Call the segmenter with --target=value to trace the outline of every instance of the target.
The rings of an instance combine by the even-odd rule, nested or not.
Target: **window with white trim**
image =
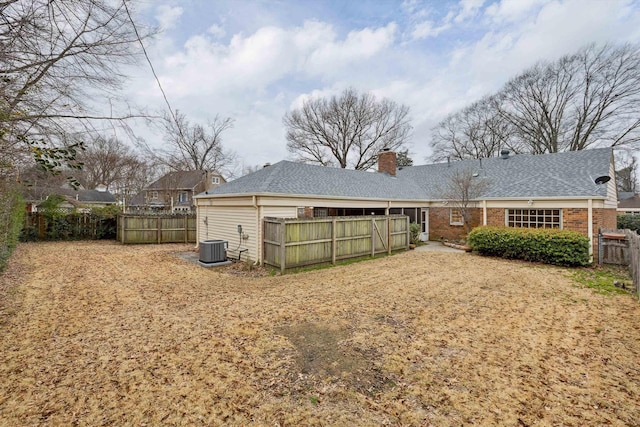
[[[455,225],[457,226],[464,225],[464,219],[461,208],[450,208],[450,225]]]
[[[158,198],[158,192],[156,191],[149,191],[149,198],[152,200],[157,200]]]
[[[217,176],[213,176],[212,179],[212,184],[220,184],[220,178]]]
[[[508,227],[523,228],[562,228],[561,211],[560,209],[507,209],[506,224]]]
[[[186,192],[179,192],[178,197],[178,203],[184,203],[188,202],[188,193]]]

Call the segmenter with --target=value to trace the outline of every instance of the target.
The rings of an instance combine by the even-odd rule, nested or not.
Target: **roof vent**
[[[271,166],[271,163],[265,163],[263,166],[263,168],[267,168],[267,167]]]
[[[508,159],[509,157],[510,151],[507,149],[502,149],[500,153],[502,159]]]

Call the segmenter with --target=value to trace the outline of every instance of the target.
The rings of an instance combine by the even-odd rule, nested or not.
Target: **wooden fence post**
[[[391,229],[391,219],[388,215],[386,218],[387,232],[388,256],[389,255],[391,255],[392,251],[392,250],[391,243],[392,245],[391,236],[392,238]]]
[[[120,218],[122,219],[121,236],[121,243],[125,244],[125,238],[126,226],[125,224],[126,220],[126,216],[124,215],[118,218]]]
[[[332,238],[332,246],[331,250],[332,254],[332,264],[335,265],[336,263],[337,241],[337,237],[336,226],[337,224],[336,217],[333,217],[332,220],[332,234],[331,232]]]
[[[286,255],[286,225],[285,220],[283,217],[280,221],[280,228],[281,226],[280,233],[280,261],[281,273],[284,274],[286,267],[286,263],[285,259]]]
[[[371,222],[371,257],[374,257],[375,255],[375,242],[376,244],[375,235],[375,219],[372,215]]]
[[[162,217],[158,217],[157,220],[157,243],[160,244],[161,242],[162,223]]]
[[[406,250],[410,250],[410,246],[409,246],[411,242],[410,241],[410,220],[408,216],[406,219]]]

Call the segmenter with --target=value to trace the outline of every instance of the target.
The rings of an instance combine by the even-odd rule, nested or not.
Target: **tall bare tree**
[[[443,188],[439,189],[441,198],[444,199],[449,207],[458,209],[463,219],[463,224],[467,235],[471,230],[472,209],[476,207],[477,202],[482,195],[489,189],[490,181],[485,177],[474,172],[473,168],[459,169],[450,174]]]
[[[189,170],[206,170],[215,171],[228,175],[235,169],[236,157],[234,152],[223,147],[222,140],[222,134],[227,130],[233,127],[234,119],[217,115],[204,126],[200,124],[190,122],[184,113],[176,111],[174,115],[166,113],[161,123],[166,145],[158,148],[142,144],[144,151],[158,163],[172,171]]]
[[[633,154],[627,151],[620,151],[616,157],[617,170],[616,171],[616,180],[619,192],[636,192],[638,188],[638,163]]]
[[[457,112],[451,114],[444,119],[434,128],[430,144],[433,154],[430,158],[435,161],[473,159],[497,156],[502,148],[511,147],[509,124],[500,117],[495,99],[491,97],[486,97]]]
[[[446,118],[434,129],[431,143],[434,159],[486,157],[498,155],[499,150],[482,137],[485,133],[493,136],[497,130],[499,148],[506,147],[518,152],[542,153],[581,150],[598,146],[637,147],[640,141],[640,45],[590,45],[573,54],[563,56],[556,61],[539,63],[507,82],[499,92],[490,98],[492,102],[488,104],[481,101],[482,108],[476,109],[475,104]],[[476,113],[483,117],[488,114],[492,121],[477,120]],[[470,131],[479,130],[475,136]]]
[[[134,28],[126,3],[108,0],[0,0],[0,149],[5,153],[31,152],[36,161],[45,169],[58,169],[65,163],[72,162],[82,145],[77,142],[69,143],[68,134],[75,129],[93,130],[92,119],[114,119],[110,113],[101,113],[93,102],[97,93],[113,95],[119,88],[125,77],[121,71],[121,66],[132,62],[136,57],[140,34]],[[142,31],[142,37],[149,33]]]
[[[305,101],[302,107],[289,112],[284,116],[283,121],[287,131],[287,148],[298,160],[311,163],[316,163],[326,166],[337,166],[341,168],[368,169],[376,163],[377,155],[381,149],[388,148],[397,151],[401,149],[408,140],[412,128],[408,119],[409,108],[387,99],[378,100],[370,93],[360,94],[353,88],[345,90],[340,96],[334,96],[329,99],[323,98],[313,98]]]
[[[110,192],[126,188],[134,191],[145,184],[148,180],[146,163],[129,147],[114,137],[107,138],[99,136],[92,139],[87,145],[86,149],[78,155],[78,160],[83,163],[83,169],[78,175],[78,179],[85,188],[92,189],[101,184],[105,185]]]

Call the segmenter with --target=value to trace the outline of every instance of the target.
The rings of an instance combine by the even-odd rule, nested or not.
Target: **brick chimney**
[[[378,155],[378,172],[386,173],[392,176],[396,176],[396,153],[392,151],[388,148],[383,148]]]

